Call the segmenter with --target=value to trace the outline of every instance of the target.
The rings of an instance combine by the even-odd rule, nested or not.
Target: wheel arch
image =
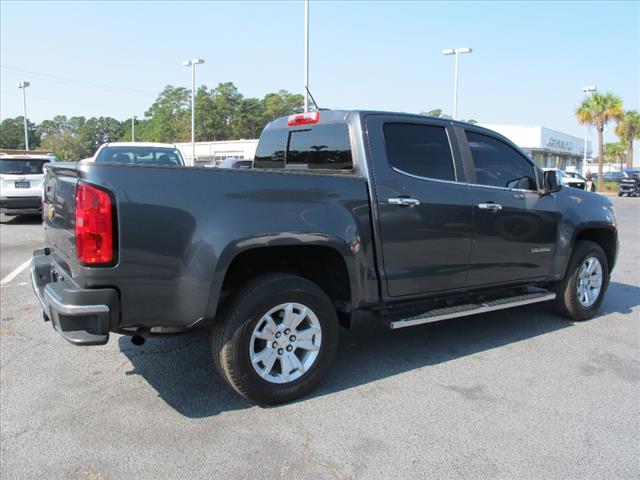
[[[610,273],[613,269],[617,260],[618,248],[618,239],[615,227],[605,224],[592,224],[587,225],[575,230],[571,246],[572,253],[577,242],[581,240],[591,241],[599,245],[605,253]]]
[[[264,238],[240,241],[226,247],[220,255],[207,307],[207,318],[215,319],[217,313],[232,293],[243,283],[257,275],[272,272],[292,273],[316,283],[332,299],[342,326],[350,327],[352,307],[357,300],[359,287],[356,280],[353,252],[348,244],[341,239],[319,235],[305,234],[305,241],[301,241],[297,236],[291,237],[278,236],[274,238]]]

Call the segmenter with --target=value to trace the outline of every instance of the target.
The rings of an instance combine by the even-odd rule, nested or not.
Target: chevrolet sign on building
[[[584,139],[567,134],[541,126],[498,125],[494,124],[483,124],[482,126],[498,132],[511,140],[521,148],[539,165],[544,168],[556,168],[582,171],[583,166],[584,150]],[[591,142],[587,142],[587,158],[592,156]]]

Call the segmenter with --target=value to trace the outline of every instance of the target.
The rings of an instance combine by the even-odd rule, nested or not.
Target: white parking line
[[[0,285],[4,285],[9,283],[10,282],[16,277],[25,269],[30,265],[31,261],[31,259],[29,259],[15,269],[0,281]]]

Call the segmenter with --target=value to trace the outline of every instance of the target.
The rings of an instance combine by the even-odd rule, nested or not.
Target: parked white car
[[[41,210],[41,203],[44,174],[43,167],[47,163],[59,160],[52,154],[18,154],[0,153],[0,212],[9,215],[32,214],[39,214]]]
[[[218,168],[235,168],[248,169],[253,167],[253,160],[235,157],[228,157],[220,162],[216,162],[215,167]]]
[[[150,142],[112,142],[101,145],[93,156],[81,161],[86,162],[153,165],[182,166],[186,166],[184,160],[180,152],[175,144],[158,143]]]
[[[543,168],[544,171],[555,171],[557,175],[559,183],[563,185],[580,189],[585,190],[586,188],[586,181],[583,177],[578,174],[574,172],[565,172],[559,169],[553,168]]]

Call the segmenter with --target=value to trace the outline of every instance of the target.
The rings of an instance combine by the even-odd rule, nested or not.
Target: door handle
[[[411,207],[415,206],[420,205],[420,201],[418,199],[410,198],[389,198],[388,200],[388,204],[391,205],[407,206]]]
[[[486,202],[488,203],[479,203],[478,206],[479,209],[489,210],[494,211],[498,211],[502,209],[502,205],[490,202]]]

